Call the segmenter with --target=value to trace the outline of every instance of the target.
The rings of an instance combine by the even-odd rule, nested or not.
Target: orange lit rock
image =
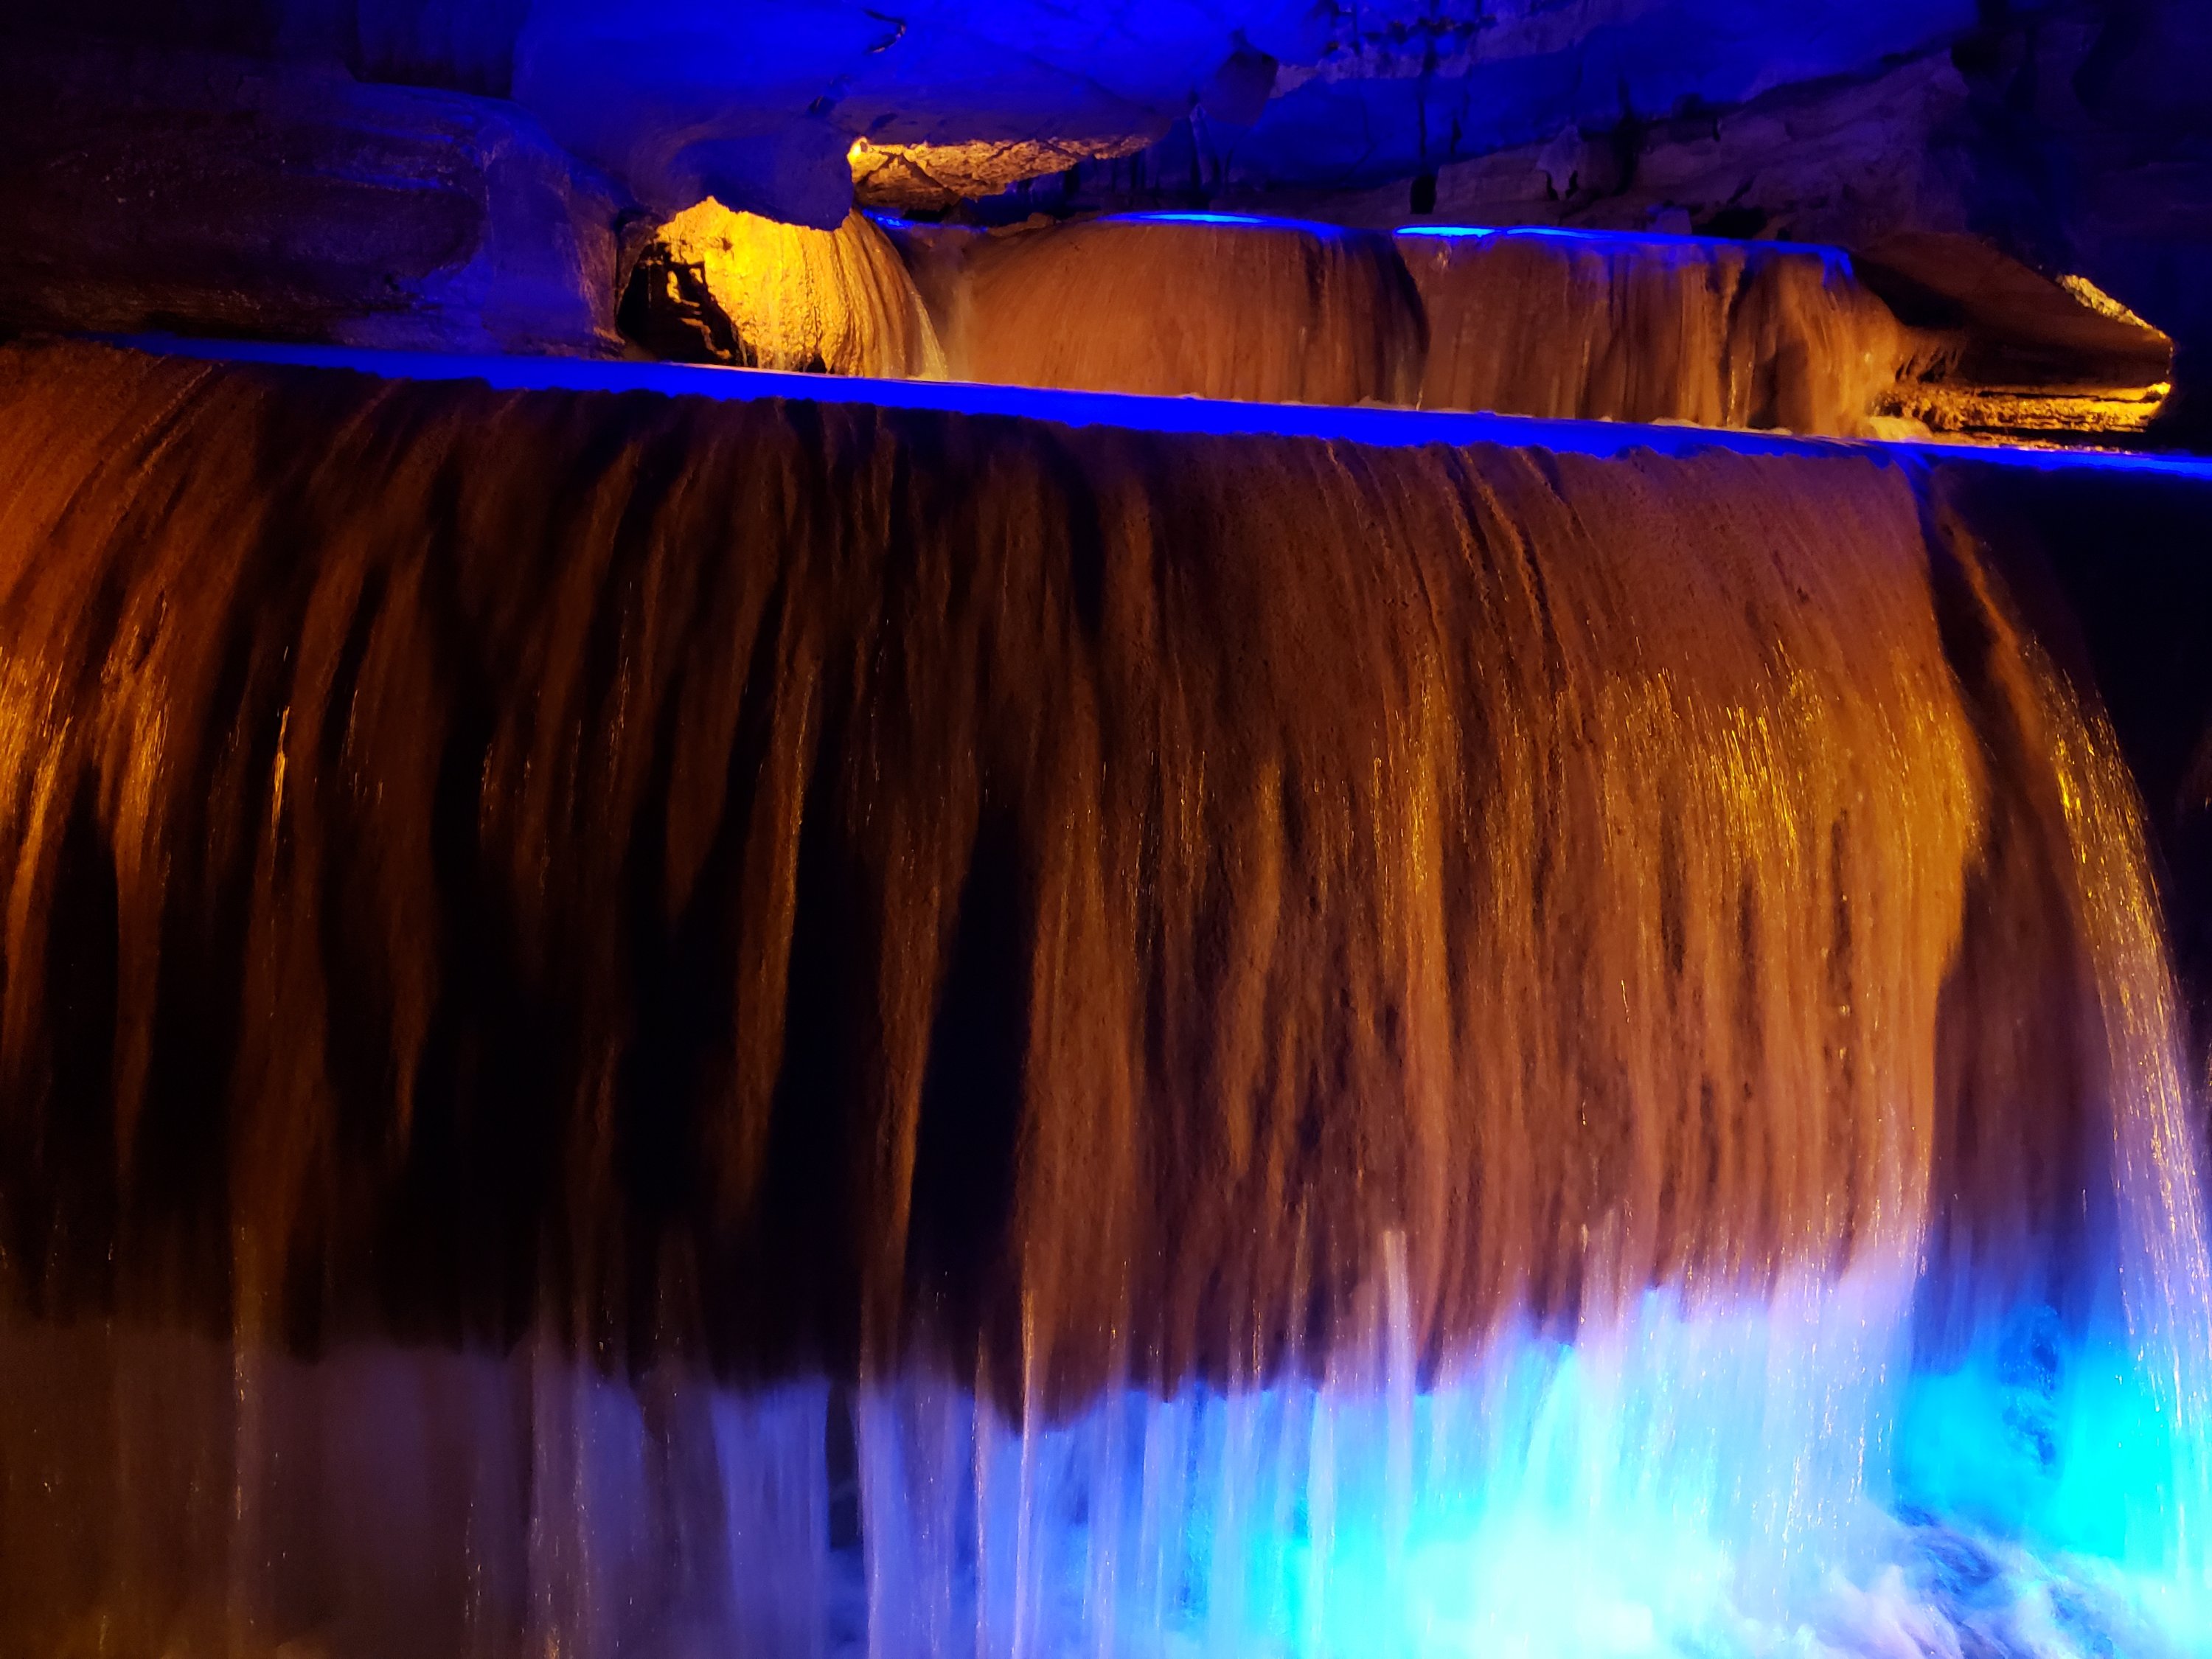
[[[1903,319],[1948,338],[1947,360],[1926,379],[1900,387],[1897,408],[1940,434],[2031,441],[2085,438],[2118,441],[2143,433],[2159,416],[2172,388],[2175,355],[2173,340],[2084,276],[2069,275],[2055,282],[1968,235],[1918,233],[1891,236],[1869,248],[1857,263],[1866,279]]]
[[[1011,141],[875,145],[866,139],[855,140],[848,154],[856,198],[863,205],[907,210],[942,210],[963,201],[991,196],[1024,181],[1064,171],[1086,160],[1112,159],[1140,149],[1149,139],[1138,137],[1117,141],[1079,142]]]

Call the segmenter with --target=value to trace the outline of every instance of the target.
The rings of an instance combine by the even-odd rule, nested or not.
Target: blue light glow
[[[859,1425],[867,1534],[896,1573],[878,1589],[886,1604],[951,1605],[953,1626],[982,1632],[987,1652],[1269,1656],[1271,1659],[1913,1659],[1972,1655],[2025,1659],[2172,1659],[2212,1651],[2212,1600],[2174,1561],[2162,1506],[2172,1449],[2123,1344],[2058,1337],[2044,1387],[1973,1370],[1903,1382],[1911,1274],[1848,1274],[1841,1284],[1784,1283],[1769,1304],[1693,1311],[1658,1293],[1562,1342],[1510,1331],[1455,1375],[1416,1390],[1409,1334],[1383,1324],[1325,1379],[1248,1393],[1124,1394],[1071,1423],[1024,1435],[949,1381],[896,1382],[864,1400]],[[1930,1472],[1962,1478],[1943,1512],[1923,1509]],[[2022,1388],[2058,1410],[2025,1421]]]
[[[147,335],[114,337],[109,343],[148,353],[198,360],[354,371],[390,379],[477,381],[495,389],[652,393],[737,401],[769,399],[1028,419],[1062,425],[1167,434],[1300,437],[1382,447],[1487,444],[1606,458],[1642,452],[1683,456],[1720,450],[1745,455],[1915,455],[1947,463],[2150,472],[2212,482],[2212,459],[2107,452],[1795,438],[1736,430],[1388,408],[1245,403],[943,381],[842,378],[711,366],[564,357],[428,353]]]
[[[1366,1317],[1350,1320],[1322,1374],[1250,1389],[1111,1390],[1067,1421],[1030,1410],[1026,1430],[975,1396],[971,1366],[914,1364],[848,1389],[817,1376],[734,1388],[675,1365],[635,1380],[537,1337],[498,1352],[342,1344],[313,1360],[174,1333],[10,1328],[9,1359],[33,1376],[77,1377],[103,1352],[140,1386],[128,1447],[171,1500],[204,1469],[235,1482],[234,1538],[299,1526],[277,1474],[323,1469],[330,1505],[295,1540],[336,1628],[399,1629],[386,1598],[422,1569],[422,1539],[468,1537],[490,1583],[544,1610],[539,1651],[965,1659],[2209,1659],[2212,1609],[2202,1574],[2175,1568],[2166,1430],[2127,1345],[2030,1310],[1955,1370],[1909,1377],[1911,1267],[1785,1279],[1758,1303],[1695,1307],[1662,1293],[1584,1317],[1572,1340],[1511,1325],[1434,1377],[1417,1377],[1401,1254]],[[218,1630],[237,1588],[220,1551],[188,1608]],[[653,1566],[673,1540],[686,1558],[679,1585]],[[332,1653],[453,1650],[332,1642]]]
[[[1656,247],[1707,250],[1736,248],[1753,252],[1773,252],[1814,256],[1830,260],[1849,258],[1842,250],[1828,245],[1753,239],[1735,239],[1638,230],[1607,230],[1547,225],[1480,226],[1415,224],[1399,227],[1394,234],[1399,237],[1474,240],[1538,238],[1585,243],[1596,247],[1614,246],[1624,251]]]
[[[1291,222],[1271,221],[1259,216],[1223,212],[1194,211],[1158,211],[1109,216],[1106,222],[1131,223],[1199,223],[1218,225],[1257,226],[1276,223],[1288,225]]]
[[[1290,232],[1335,240],[1362,234],[1342,226],[1326,222],[1225,212],[1191,210],[1171,210],[1109,215],[1097,222],[1127,224],[1194,224]]]

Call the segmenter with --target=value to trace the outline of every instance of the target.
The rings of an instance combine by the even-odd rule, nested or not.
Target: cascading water
[[[939,315],[951,374],[986,382],[1155,395],[1332,404],[1414,404],[1419,396],[1428,338],[1420,296],[1387,235],[1317,224],[1203,213],[1114,216],[977,238],[903,228],[904,253]]]
[[[881,377],[942,377],[945,363],[932,322],[895,246],[872,221],[854,211],[836,231],[821,231],[728,210],[711,198],[667,222],[640,256],[628,283],[621,313],[625,331],[665,359],[727,362],[765,369]]]
[[[2131,1655],[2205,1652],[2207,1267],[2191,1104],[2133,790],[2103,723],[2014,613],[2002,555],[1918,466],[1869,454],[1572,453],[1148,434],[851,407],[516,393],[46,348],[0,359],[0,1652],[956,1655]]]
[[[1534,228],[1492,230],[1444,227],[1402,230],[1396,240],[1421,295],[1432,337],[1420,392],[1425,408],[1493,409],[1542,416],[1684,421],[1702,424],[1854,435],[1896,394],[1899,381],[1941,359],[1936,343],[1906,328],[1858,279],[1848,255],[1830,247]]]

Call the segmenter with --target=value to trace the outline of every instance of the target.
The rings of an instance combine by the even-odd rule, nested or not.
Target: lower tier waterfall
[[[522,391],[20,345],[0,369],[0,1654],[1006,1656],[2165,1656],[2206,1652],[2212,1304],[2192,1075],[2136,786],[2109,722],[1995,522],[1904,451],[1728,447],[1683,432],[1601,456],[1542,447],[1173,433],[859,404]]]

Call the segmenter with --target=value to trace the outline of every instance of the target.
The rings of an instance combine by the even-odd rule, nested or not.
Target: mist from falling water
[[[1180,439],[884,412],[412,387],[55,347],[0,358],[0,828],[8,902],[0,1022],[0,1652],[1043,1655],[2156,1655],[2204,1652],[2207,1256],[2188,1098],[2132,787],[2105,730],[2012,615],[2000,563],[1916,473],[1869,456],[1567,455]]]

